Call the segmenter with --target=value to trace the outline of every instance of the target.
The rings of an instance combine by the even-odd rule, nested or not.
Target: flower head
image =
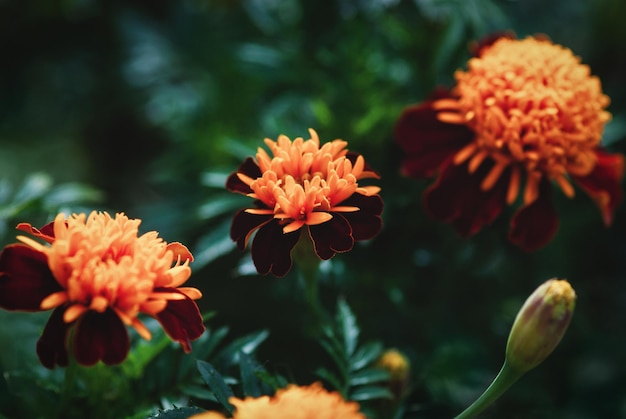
[[[527,299],[518,313],[511,330],[507,344],[506,353],[506,360],[511,367],[520,372],[525,372],[535,367],[545,360],[558,344],[566,332],[572,317],[575,306],[576,294],[567,280],[550,279],[539,286]]]
[[[228,178],[226,186],[229,190],[246,195],[254,199],[254,207],[239,211],[234,217],[231,229],[231,238],[236,241],[239,248],[243,250],[253,232],[258,231],[252,245],[252,258],[260,274],[271,272],[277,276],[283,276],[292,268],[291,251],[298,241],[302,230],[306,230],[314,244],[315,252],[320,259],[329,259],[337,253],[351,250],[355,242],[372,238],[379,232],[381,225],[382,201],[378,193],[380,188],[373,186],[360,186],[358,180],[366,178],[379,178],[368,166],[361,155],[347,152],[347,142],[337,139],[321,146],[316,132],[310,129],[311,139],[296,138],[292,141],[282,134],[277,141],[266,139],[265,143],[271,152],[271,157],[263,148],[259,148],[255,159],[249,158]]]
[[[521,199],[521,206],[511,221],[510,240],[529,252],[542,247],[552,239],[558,227],[558,218],[552,204],[551,183],[555,183],[568,198],[575,195],[574,183],[593,198],[600,209],[606,226],[611,224],[614,210],[622,198],[620,183],[623,173],[623,156],[605,152],[600,147],[603,128],[611,116],[606,110],[610,100],[602,91],[599,79],[568,49],[554,44],[544,37],[529,37],[520,41],[504,35],[494,38],[477,48],[477,56],[469,60],[467,71],[458,70],[455,74],[457,85],[450,91],[439,91],[434,98],[404,111],[395,128],[395,138],[408,155],[402,168],[406,176],[425,177],[438,173],[437,181],[425,192],[424,201],[427,211],[440,220],[452,223],[462,236],[472,235],[498,216],[505,203],[510,205]]]
[[[180,287],[191,275],[189,263],[194,259],[185,246],[179,243],[165,243],[154,231],[138,236],[139,220],[133,220],[120,213],[113,218],[107,213],[94,212],[88,214],[74,214],[66,219],[62,213],[51,223],[39,230],[26,223],[19,224],[17,228],[47,243],[43,244],[29,237],[17,236],[22,243],[6,246],[0,255],[0,307],[10,310],[38,311],[54,309],[37,345],[37,352],[43,365],[51,369],[56,365],[65,366],[68,362],[68,340],[71,335],[73,355],[80,364],[91,365],[101,360],[108,365],[123,362],[129,350],[129,338],[124,325],[132,326],[144,339],[151,339],[151,333],[137,316],[142,313],[155,317],[171,338],[181,343],[186,353],[191,350],[190,341],[199,337],[204,331],[201,314],[194,300],[202,296],[196,288]],[[74,334],[69,333],[73,326]]]
[[[265,396],[258,398],[250,398],[240,399],[233,397],[228,400],[234,405],[236,410],[232,419],[365,419],[364,415],[359,412],[359,405],[355,402],[346,402],[339,393],[326,391],[319,382],[308,386],[301,386],[291,385],[284,389],[278,390],[273,397]],[[225,419],[223,415],[213,412],[208,412],[193,416],[192,419]]]

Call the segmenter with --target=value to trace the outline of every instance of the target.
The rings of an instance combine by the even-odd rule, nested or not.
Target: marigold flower
[[[180,287],[191,275],[190,263],[194,258],[185,246],[177,242],[166,244],[154,230],[139,236],[138,229],[141,220],[131,219],[119,212],[113,219],[108,213],[94,212],[88,214],[74,214],[66,219],[62,213],[40,230],[26,223],[19,224],[16,228],[50,244],[46,245],[29,237],[18,236],[19,243],[6,246],[0,254],[0,307],[8,310],[39,311],[54,309],[37,344],[37,353],[43,365],[48,368],[68,365],[68,344],[77,362],[84,365],[92,365],[101,360],[107,364],[118,364],[126,358],[130,347],[129,337],[124,325],[132,326],[143,338],[149,340],[152,334],[138,318],[140,312],[156,318],[170,337],[181,344],[186,353],[191,350],[190,341],[199,337],[205,331],[201,315],[194,300],[202,296],[196,288]]]
[[[527,299],[518,313],[513,325],[508,339],[506,351],[506,359],[508,364],[517,371],[524,372],[534,368],[546,359],[562,339],[570,323],[575,306],[576,298],[575,292],[567,280],[550,279],[538,287]]]
[[[301,386],[291,385],[284,389],[279,389],[273,397],[265,396],[258,398],[251,398],[239,399],[232,396],[228,401],[237,408],[232,419],[366,419],[364,415],[360,413],[358,403],[345,401],[338,392],[327,392],[320,383],[314,383],[308,386]],[[207,412],[192,416],[192,419],[225,419],[222,414],[214,412]]]
[[[611,225],[615,208],[622,200],[621,182],[624,166],[623,155],[606,153],[600,146],[604,125],[612,116],[605,110],[610,100],[602,91],[600,82],[571,50],[554,44],[544,37],[529,37],[520,41],[508,36],[491,38],[476,49],[477,56],[469,60],[468,70],[455,72],[457,84],[451,91],[439,91],[427,102],[406,108],[395,127],[395,138],[407,155],[402,168],[404,175],[421,178],[438,174],[436,181],[424,193],[424,207],[434,218],[451,223],[462,236],[470,236],[495,219],[501,212],[505,203],[511,205],[521,198],[521,206],[512,217],[509,239],[526,251],[533,251],[547,244],[557,232],[558,218],[552,204],[551,183],[555,183],[568,198],[575,195],[574,183],[589,195],[600,208],[605,225]]]
[[[382,200],[378,194],[380,188],[373,186],[362,186],[358,184],[359,179],[380,177],[365,162],[363,156],[346,150],[347,142],[337,139],[321,146],[317,133],[310,128],[310,139],[304,140],[300,137],[292,141],[282,134],[277,141],[264,139],[272,154],[272,158],[262,147],[257,150],[256,160],[250,157],[228,178],[226,186],[230,191],[244,194],[255,199],[254,207],[238,211],[232,222],[230,235],[240,249],[244,250],[253,232],[258,231],[251,245],[252,257],[258,272],[264,274],[271,272],[277,276],[284,276],[292,267],[291,251],[299,240],[302,230],[306,229],[314,245],[315,252],[320,259],[328,260],[337,253],[351,250],[355,242],[369,239],[375,236],[381,229]]]

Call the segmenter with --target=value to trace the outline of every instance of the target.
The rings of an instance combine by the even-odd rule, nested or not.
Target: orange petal
[[[69,297],[66,291],[60,291],[49,295],[41,301],[40,306],[41,310],[46,310],[54,308],[68,301]]]
[[[89,309],[82,304],[73,304],[64,312],[63,319],[65,323],[72,323],[84,313]]]
[[[181,261],[189,260],[191,263],[194,260],[192,255],[188,248],[182,244],[178,242],[172,242],[167,245],[166,250],[171,250],[177,258],[179,256]]]
[[[176,289],[191,299],[194,300],[198,299],[202,297],[202,293],[197,288],[189,287],[181,287]]]

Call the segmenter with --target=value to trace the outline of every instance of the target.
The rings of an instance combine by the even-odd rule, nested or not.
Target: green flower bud
[[[538,287],[528,298],[518,313],[513,325],[508,339],[506,351],[506,361],[512,369],[522,373],[532,369],[545,360],[558,344],[568,328],[575,306],[576,294],[567,280],[550,279]]]

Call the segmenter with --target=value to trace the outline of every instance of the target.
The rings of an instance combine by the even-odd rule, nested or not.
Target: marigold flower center
[[[136,317],[141,312],[155,314],[164,309],[169,299],[182,299],[185,295],[178,293],[154,292],[156,287],[177,287],[190,277],[189,258],[182,263],[180,257],[175,254],[176,245],[169,245],[159,237],[157,232],[152,231],[139,236],[137,231],[141,220],[129,219],[123,214],[116,214],[114,219],[107,213],[98,213],[94,211],[88,217],[84,214],[75,214],[66,219],[62,213],[54,221],[55,239],[50,246],[40,248],[47,254],[49,268],[64,291],[54,293],[42,301],[41,306],[45,310],[67,302],[69,306],[64,315],[65,322],[73,321],[88,309],[102,312],[108,308],[113,309],[125,323],[133,325],[143,337],[149,338],[150,334]]]
[[[266,138],[265,142],[272,153],[272,158],[264,149],[259,148],[256,156],[258,165],[262,173],[261,177],[253,179],[239,173],[238,177],[254,191],[249,196],[263,202],[268,209],[248,209],[247,212],[258,214],[272,214],[284,224],[284,233],[295,231],[305,225],[316,225],[330,220],[333,212],[358,211],[357,207],[338,205],[356,192],[365,195],[376,194],[380,189],[376,187],[361,187],[357,184],[359,179],[378,176],[373,172],[365,170],[365,161],[359,154],[354,163],[347,157],[347,142],[340,140],[331,141],[321,146],[316,132],[311,129],[309,141],[298,138],[292,141],[283,134],[275,141]]]
[[[456,71],[457,86],[453,92],[458,99],[442,99],[434,105],[440,110],[438,118],[444,122],[467,124],[476,134],[475,140],[457,153],[454,160],[457,165],[468,160],[470,173],[475,171],[488,156],[496,162],[482,184],[484,190],[490,189],[508,165],[513,167],[507,200],[510,204],[517,195],[520,179],[520,171],[528,173],[525,201],[530,202],[536,198],[538,181],[544,176],[556,181],[567,196],[573,196],[574,191],[566,175],[584,176],[591,172],[597,162],[593,148],[598,147],[605,124],[612,116],[605,110],[610,99],[602,93],[599,78],[590,75],[590,69],[568,49],[544,39],[530,37],[523,40],[502,38],[483,50],[480,56],[469,61],[468,71]]]

